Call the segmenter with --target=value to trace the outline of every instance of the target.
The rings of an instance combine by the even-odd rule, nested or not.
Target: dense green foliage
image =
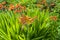
[[[41,2],[40,0],[1,0],[0,2],[2,2],[5,1],[8,2],[8,4],[13,4],[16,5],[17,3],[20,3],[22,5],[26,6],[26,10],[22,11],[21,13],[14,13],[14,11],[9,11],[9,10],[0,10],[0,40],[60,40],[59,36],[60,37],[60,29],[59,28],[60,28],[60,19],[59,19],[60,18],[60,8],[59,5],[60,5],[60,1],[59,0],[56,0],[57,1],[53,0],[53,2],[57,5],[54,8],[51,8],[51,6],[50,5],[48,5],[48,7],[47,8],[42,10],[42,8],[40,9],[40,7],[36,7],[36,3]],[[36,18],[34,19],[34,21],[30,24],[28,23],[27,24],[23,24],[19,21],[19,17],[21,17],[21,15],[23,15],[24,14],[25,16],[28,16],[32,18],[36,16]],[[47,3],[49,4],[49,2],[51,3],[52,2],[52,0],[49,1],[49,0],[47,0]],[[51,17],[51,16],[54,16],[54,17]],[[42,6],[43,8],[44,6]],[[51,20],[52,18],[53,20]],[[48,7],[50,7],[48,8]],[[50,10],[50,9],[52,9]],[[51,11],[52,10],[52,11]],[[51,17],[51,18],[50,18]]]

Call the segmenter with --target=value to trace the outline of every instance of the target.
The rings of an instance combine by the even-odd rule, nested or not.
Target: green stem
[[[29,38],[29,25],[27,25],[27,40],[31,40]]]

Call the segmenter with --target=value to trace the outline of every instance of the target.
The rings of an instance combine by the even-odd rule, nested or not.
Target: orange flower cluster
[[[21,4],[16,4],[16,6],[15,6],[12,4],[9,5],[9,10],[14,10],[14,13],[19,13],[26,9],[26,7],[24,6],[19,5]]]
[[[57,21],[57,16],[50,16],[50,20]]]
[[[4,3],[3,1],[0,5],[0,10],[4,9],[11,10],[12,11],[13,9],[14,13],[19,13],[26,9],[26,7],[19,4],[16,4],[16,6],[12,4],[11,5],[10,3],[8,8],[5,4],[6,4],[8,3],[4,1]]]
[[[18,19],[20,20],[22,24],[31,24],[34,20],[36,17],[32,18],[24,15],[21,15],[23,16]]]
[[[19,5],[21,4],[16,4],[15,9],[15,13],[19,13],[26,9],[26,7],[24,6]]]
[[[0,5],[0,9],[3,9],[3,5],[1,3]]]
[[[0,10],[5,9],[6,8],[5,4],[6,4],[5,0],[4,2],[0,3]]]
[[[38,3],[38,1],[36,6],[42,9],[47,9],[50,8],[48,9],[54,8],[56,4],[53,2],[49,4],[48,4],[46,0],[42,0],[42,1]]]
[[[9,5],[9,10],[14,10],[15,8],[16,7],[12,4]]]

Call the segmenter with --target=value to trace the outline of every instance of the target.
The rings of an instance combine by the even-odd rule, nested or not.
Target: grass
[[[48,11],[44,12],[45,11],[40,12],[39,10],[35,11],[33,11],[34,13],[35,14],[31,13],[32,10],[30,9],[29,8],[30,12],[29,11],[26,12],[30,14],[27,14],[27,15],[31,17],[36,16],[37,16],[37,17],[33,23],[24,25],[22,23],[22,26],[20,22],[19,24],[18,17],[20,16],[16,16],[20,14],[14,14],[13,12],[1,13],[0,14],[0,36],[1,40],[43,40],[41,39],[46,40],[55,40],[55,35],[57,34],[56,31],[57,31],[55,27],[55,25],[51,25],[50,22],[48,13],[49,15],[49,12]],[[21,30],[23,26],[24,26],[23,30]],[[55,29],[55,33],[54,31]],[[38,15],[38,13],[39,13],[39,14]],[[30,16],[30,15],[31,15],[32,16]],[[54,22],[54,24],[55,24],[55,23]]]

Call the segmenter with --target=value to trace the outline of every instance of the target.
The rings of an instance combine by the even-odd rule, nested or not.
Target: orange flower
[[[0,5],[0,9],[3,9],[3,5],[1,3]]]
[[[16,8],[19,8],[20,6],[20,4],[16,4]]]
[[[22,24],[31,24],[34,20],[35,19],[24,15],[21,15],[23,16],[18,19],[20,20]]]
[[[27,8],[24,6],[20,6],[21,9],[25,10]]]
[[[17,5],[17,9],[13,12],[15,13],[19,13],[23,11],[24,9],[25,11],[25,7],[21,6],[20,5],[20,9],[18,9],[19,7]]]
[[[22,15],[23,16],[19,18],[19,22],[20,20],[22,24],[26,24],[26,16]]]
[[[10,4],[9,9],[10,10],[14,10],[15,8],[13,4]]]
[[[5,1],[1,3],[3,4],[1,5],[4,5],[8,2]]]
[[[50,16],[50,20],[52,20],[56,21],[57,20],[57,16]]]

